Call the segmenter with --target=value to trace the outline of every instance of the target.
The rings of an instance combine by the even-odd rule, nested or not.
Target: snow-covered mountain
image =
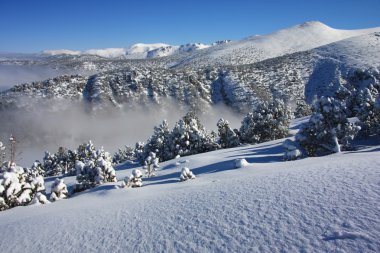
[[[342,30],[334,29],[320,22],[306,22],[306,23],[285,29],[266,35],[257,35],[240,40],[203,50],[195,53],[194,55],[188,56],[175,63],[176,66],[187,65],[193,66],[234,65],[248,64],[292,53],[309,50],[315,48],[342,40],[357,36],[363,35],[375,32],[380,32],[380,28],[365,29],[357,30]]]
[[[42,82],[20,85],[2,93],[0,100],[3,108],[9,108],[9,105],[22,107],[26,106],[23,97],[28,97],[28,103],[42,103],[47,97],[52,98],[79,99],[97,106],[91,108],[101,108],[106,104],[119,107],[148,103],[160,104],[168,98],[179,102],[180,106],[189,106],[195,110],[221,103],[241,112],[245,112],[261,101],[273,98],[279,98],[292,103],[296,100],[306,100],[310,102],[315,96],[332,95],[341,87],[345,87],[355,75],[357,71],[368,70],[366,75],[373,77],[376,83],[380,78],[378,69],[380,65],[380,28],[356,30],[339,30],[331,28],[319,22],[309,22],[266,35],[249,37],[240,41],[222,41],[210,46],[199,44],[190,44],[177,47],[164,44],[138,44],[125,51],[98,51],[99,56],[122,54],[126,57],[152,58],[150,59],[111,59],[87,54],[77,55],[60,55],[52,56],[30,63],[61,69],[65,69],[65,73],[77,73],[81,70],[88,70],[96,75],[86,76],[60,77]]]
[[[118,188],[121,182],[103,184],[81,193],[75,194],[71,198],[48,204],[14,208],[0,213],[0,226],[3,232],[0,241],[3,253],[32,252],[257,252],[375,252],[380,251],[380,227],[379,212],[380,192],[378,179],[380,175],[379,146],[366,146],[358,150],[327,156],[286,162],[282,160],[283,148],[280,140],[254,145],[249,145],[180,158],[162,163],[155,177],[143,179],[143,188]],[[197,179],[179,183],[180,169],[185,166],[190,168]],[[117,176],[120,181],[138,165],[125,164],[117,167]],[[250,164],[241,168],[236,168],[234,160],[245,158]],[[55,177],[45,179],[48,195]],[[66,177],[65,182],[71,187],[75,182],[75,177]],[[299,127],[300,120],[291,126],[294,131]]]
[[[147,57],[147,53],[158,48],[168,47],[169,45],[161,43],[153,44],[147,44],[140,43],[132,45],[128,48],[115,48],[95,49],[91,49],[83,51],[76,51],[61,49],[63,50],[46,50],[41,53],[52,56],[61,55],[71,55],[75,56],[82,55],[91,55],[98,56],[106,58],[113,58],[136,59],[143,59]]]
[[[222,41],[216,42],[210,45],[206,45],[201,43],[191,43],[183,45],[178,46],[174,46],[162,43],[150,44],[145,44],[141,43],[135,44],[127,48],[115,48],[95,49],[91,49],[83,51],[75,51],[63,49],[59,50],[44,50],[42,53],[45,55],[53,56],[62,55],[69,55],[73,56],[86,55],[91,55],[98,56],[111,59],[115,58],[128,59],[140,59],[153,58],[167,56],[184,52],[193,52],[197,50],[204,49],[212,46],[221,44],[228,43],[228,41]]]

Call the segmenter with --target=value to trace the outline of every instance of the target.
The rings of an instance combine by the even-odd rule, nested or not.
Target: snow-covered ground
[[[105,184],[82,193],[74,195],[69,199],[42,206],[20,207],[0,212],[0,247],[2,252],[188,252],[380,252],[380,246],[380,163],[379,158],[380,146],[364,146],[356,151],[316,158],[310,158],[289,162],[282,162],[282,139],[257,145],[249,145],[181,158],[162,163],[156,177],[144,179],[142,188],[119,189],[116,183]],[[194,180],[179,182],[180,171],[183,166],[189,167],[196,176]],[[119,180],[130,173],[135,165],[124,164],[116,168]],[[235,159],[245,158],[250,164],[242,168],[235,168]],[[292,125],[292,134],[296,131],[301,120]],[[49,189],[54,179],[49,177],[46,183]],[[66,183],[73,184],[74,178],[66,178]]]

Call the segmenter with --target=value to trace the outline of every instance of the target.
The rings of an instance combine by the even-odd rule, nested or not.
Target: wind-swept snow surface
[[[379,147],[368,148],[350,153],[344,153],[318,158],[309,158],[291,162],[282,162],[283,149],[280,140],[258,145],[227,149],[164,162],[156,176],[145,180],[142,188],[117,188],[118,183],[105,184],[83,193],[75,195],[68,199],[42,206],[19,207],[0,213],[0,246],[3,252],[133,252],[380,252],[380,221],[378,216],[380,212],[380,174]],[[189,167],[198,179],[180,183],[178,179],[183,166]],[[133,165],[122,165],[117,169],[119,180],[130,173]],[[243,157],[250,164],[236,170],[234,161]],[[54,182],[53,178],[46,181]]]

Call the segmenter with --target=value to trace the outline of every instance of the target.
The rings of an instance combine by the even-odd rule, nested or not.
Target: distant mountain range
[[[48,50],[33,57],[3,57],[0,64],[11,64],[44,66],[64,70],[68,73],[77,73],[88,70],[90,74],[58,77],[53,79],[20,85],[1,93],[0,102],[3,109],[12,106],[27,108],[33,101],[40,104],[49,99],[65,99],[86,101],[94,108],[102,108],[107,105],[119,107],[150,103],[161,105],[167,98],[177,100],[179,105],[201,110],[215,104],[223,103],[238,111],[246,111],[260,101],[279,98],[291,103],[301,100],[311,101],[314,96],[330,95],[350,81],[357,70],[366,70],[375,80],[379,81],[380,55],[380,27],[360,30],[337,30],[319,22],[313,21],[298,25],[266,35],[249,37],[238,41],[225,40],[208,45],[198,43],[175,46],[160,43],[156,44],[136,44],[128,48],[94,49],[84,51],[56,50]],[[28,97],[28,103],[23,102],[23,97]]]
[[[64,49],[58,50],[44,50],[42,54],[51,56],[62,55],[71,55],[75,56],[84,55],[91,55],[114,59],[144,59],[160,57],[168,56],[184,52],[191,52],[202,49],[208,48],[213,46],[218,45],[224,44],[229,42],[229,40],[225,40],[223,41],[219,41],[208,45],[200,43],[191,43],[183,45],[177,46],[170,45],[162,43],[150,44],[145,44],[141,43],[135,44],[127,48],[113,48],[97,49],[93,49],[82,51],[76,51]]]

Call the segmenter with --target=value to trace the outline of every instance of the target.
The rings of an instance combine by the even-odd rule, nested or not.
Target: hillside
[[[130,252],[134,251],[155,252],[217,252],[301,252],[330,252],[334,251],[355,252],[378,252],[380,248],[379,238],[380,224],[378,217],[380,196],[378,180],[380,175],[379,146],[364,146],[356,151],[315,158],[308,158],[291,162],[283,162],[281,140],[250,146],[245,146],[186,157],[162,163],[157,176],[149,179],[144,178],[143,188],[117,189],[118,183],[104,184],[68,199],[42,206],[19,207],[0,213],[0,227],[3,232],[0,241],[2,252],[75,252]],[[198,178],[182,183],[178,182],[179,172],[183,166],[189,166]],[[133,165],[124,164],[117,168],[117,175],[120,180],[131,172]],[[251,164],[242,168],[235,168],[234,160],[238,158],[244,158]],[[65,178],[66,182],[72,184],[75,178]],[[293,133],[298,127],[299,122],[294,122]],[[48,186],[55,179],[46,179]]]

